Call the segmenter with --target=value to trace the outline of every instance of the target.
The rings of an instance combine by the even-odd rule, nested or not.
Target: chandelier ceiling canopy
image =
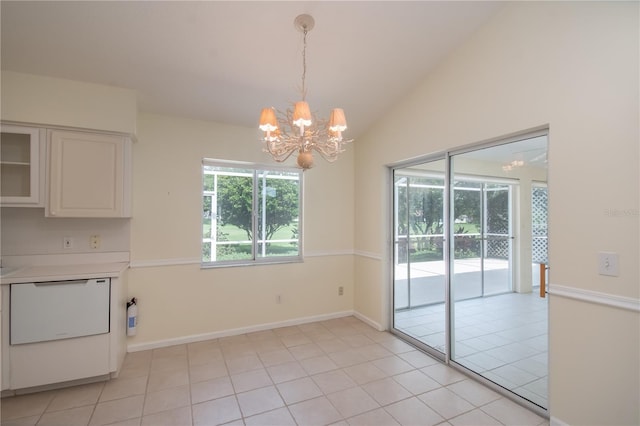
[[[344,112],[341,108],[333,108],[328,120],[318,118],[315,113],[312,113],[306,100],[306,59],[307,33],[313,29],[315,22],[312,16],[303,13],[295,18],[294,25],[303,35],[301,100],[294,103],[293,109],[289,108],[283,113],[272,107],[263,108],[260,117],[259,128],[263,133],[264,151],[269,153],[277,162],[282,162],[288,159],[293,153],[297,152],[297,165],[305,170],[313,166],[313,151],[317,152],[327,161],[334,162],[340,153],[344,152],[344,144],[352,142],[352,139],[343,139],[342,132],[348,129]]]

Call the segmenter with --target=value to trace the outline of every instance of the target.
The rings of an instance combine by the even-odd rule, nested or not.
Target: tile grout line
[[[343,349],[330,351],[336,346],[319,346],[312,334],[298,327],[299,332],[311,341],[287,346],[282,339],[293,334],[276,335],[273,340],[278,342],[291,359],[267,366],[261,356],[280,349],[273,349],[263,352],[259,351],[259,344],[255,341],[249,341],[251,350],[260,363],[260,370],[264,370],[271,384],[242,392],[239,394],[269,387],[275,388],[277,394],[283,402],[283,406],[246,416],[239,400],[236,386],[231,379],[231,373],[229,369],[229,359],[235,357],[233,349],[234,344],[230,340],[229,345],[216,345],[220,352],[225,369],[234,397],[235,403],[239,410],[240,416],[239,420],[244,421],[252,417],[259,416],[285,408],[289,416],[298,424],[291,407],[296,404],[322,397],[329,402],[330,406],[338,413],[342,421],[357,417],[381,409],[393,418],[397,420],[387,409],[391,405],[414,398],[436,413],[445,422],[477,409],[492,418],[496,418],[482,408],[502,399],[509,400],[502,396],[477,406],[454,390],[449,388],[449,386],[471,379],[465,378],[446,384],[441,383],[423,370],[431,366],[443,364],[435,363],[420,367],[420,363],[417,359],[412,362],[406,359],[401,355],[413,352],[420,353],[426,357],[433,358],[411,347],[405,348],[399,344],[405,343],[391,334],[390,340],[376,334],[379,339],[374,339],[372,334],[366,330],[354,327],[348,322],[344,328],[336,326],[335,330],[340,330],[340,334],[335,334],[328,328],[324,326],[324,330],[332,334],[336,340],[348,344]],[[332,360],[330,355],[345,352],[360,353],[356,350],[364,345],[355,346],[349,343],[358,340],[358,336],[365,336],[372,342],[388,351],[388,353],[371,359],[367,358],[354,364],[349,364],[342,366],[335,364],[335,368],[313,374],[303,368],[305,375],[299,378],[295,378],[279,383],[275,382],[273,372],[268,371],[270,367],[292,363],[302,366],[302,361],[309,358],[298,359],[292,352],[292,348],[309,344],[315,345],[325,355],[319,355]],[[319,386],[314,376],[335,371],[339,371],[349,376],[354,383],[343,390],[358,388],[376,403],[376,407],[346,418],[328,396],[341,390],[328,393]],[[449,418],[440,413],[419,397],[440,389],[446,389],[470,404],[472,408]],[[344,370],[350,367],[367,364],[377,367],[376,362],[387,359],[403,362],[410,369],[406,371],[401,371],[396,368],[390,368],[380,369],[385,377],[361,383],[356,381]],[[320,395],[290,404],[286,401],[278,385],[295,381],[304,378],[309,379],[320,391]],[[389,379],[394,381],[403,389],[410,393],[407,396],[384,405],[378,401],[366,387],[370,383]],[[437,383],[437,388],[427,390],[415,395],[406,387],[396,380],[396,376],[414,371],[419,372]],[[191,417],[191,424],[195,426],[194,407],[192,387],[199,381],[194,383],[191,372],[191,360],[195,353],[195,349],[188,344],[184,344],[184,350],[186,354],[186,367],[189,410]],[[139,420],[143,422],[145,416],[144,412],[149,396],[149,385],[151,380],[154,351],[150,350],[147,368],[142,408]],[[97,397],[87,424],[91,423],[95,416],[100,400],[105,393],[107,382],[104,382]],[[42,418],[55,399],[55,395],[47,404],[44,410],[38,417],[38,423]],[[150,414],[156,414],[170,411],[174,409],[169,409]],[[216,397],[211,400],[215,400],[223,397]],[[243,345],[242,340],[238,344]],[[209,400],[199,402],[204,403]],[[544,419],[540,422],[544,424]],[[115,400],[126,398],[122,397]],[[245,333],[244,337],[248,337]]]

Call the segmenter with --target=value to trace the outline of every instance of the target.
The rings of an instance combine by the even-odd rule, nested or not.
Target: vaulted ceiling
[[[349,138],[359,135],[421,81],[435,65],[470,36],[500,8],[500,2],[375,1],[334,2],[260,1],[121,1],[51,1],[39,2],[2,0],[1,5],[1,69],[116,86],[137,90],[140,111],[181,116],[248,126],[256,125],[261,107],[272,106],[282,110],[298,99],[302,73],[302,34],[293,27],[294,18],[303,12],[315,17],[315,28],[308,34],[306,83],[308,100],[313,110],[326,117],[332,107],[344,107],[349,125]]]

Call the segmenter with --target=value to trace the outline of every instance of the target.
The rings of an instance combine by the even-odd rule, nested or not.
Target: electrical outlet
[[[100,236],[101,235],[91,235],[90,238],[90,248],[93,249],[98,249],[100,246],[101,241]]]
[[[282,302],[282,298],[280,294],[279,294],[277,295],[276,296],[276,304],[281,304]]]
[[[618,258],[618,254],[614,252],[599,252],[598,255],[598,271],[600,275],[611,276],[617,277],[619,275]]]
[[[338,295],[341,296],[344,294],[344,288],[343,286],[339,286],[338,289]]]
[[[63,237],[63,248],[65,249],[69,249],[73,248],[73,238],[69,237]]]

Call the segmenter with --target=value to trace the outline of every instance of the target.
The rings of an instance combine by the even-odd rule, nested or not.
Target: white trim
[[[364,315],[357,311],[353,311],[353,316],[364,322],[368,325],[379,331],[385,331],[385,328],[380,324]]]
[[[358,256],[364,257],[376,260],[382,260],[382,255],[378,253],[368,252],[359,250],[355,250],[354,254]]]
[[[299,168],[284,164],[263,163],[220,159],[206,157],[202,159],[202,165],[225,168],[243,168],[252,170],[247,176],[249,177],[253,176],[253,172],[257,170],[263,171],[261,170],[269,171],[273,170],[282,171],[287,171],[298,174],[301,179],[304,173]]]
[[[131,268],[140,268],[157,267],[168,266],[191,265],[200,265],[202,260],[195,258],[169,258],[167,259],[151,259],[147,260],[131,261]],[[335,250],[337,251],[314,252],[308,253],[303,256],[303,258],[338,256],[350,256],[356,254],[351,250]],[[230,265],[219,265],[222,266],[232,266]],[[258,263],[256,264],[260,265],[263,263]],[[285,263],[291,263],[290,261]]]
[[[132,344],[127,344],[127,352],[134,352],[159,348],[176,345],[196,342],[232,336],[283,327],[299,325],[313,322],[322,321],[346,317],[355,315],[353,311],[344,311],[340,312],[298,318],[277,322],[260,324],[256,325],[214,332],[181,337],[161,340],[144,343]]]
[[[588,290],[581,289],[555,284],[550,284],[548,290],[550,294],[563,297],[590,302],[603,305],[624,309],[633,311],[640,312],[640,299],[626,297]]]
[[[200,265],[201,262],[200,259],[194,258],[172,258],[168,259],[156,259],[136,261],[131,261],[131,268],[138,268],[155,267],[166,266],[189,265],[193,264]]]
[[[130,258],[129,252],[101,252],[97,253],[52,254],[26,255],[2,255],[3,266],[18,267],[27,267],[35,265],[42,266],[73,265],[117,263],[129,262]]]
[[[137,142],[137,136],[133,133],[100,129],[80,127],[67,126],[47,124],[36,123],[26,122],[21,122],[10,120],[2,120],[2,124],[21,126],[34,127],[45,130],[81,131],[96,132],[105,134],[128,137],[132,139],[133,142]]]
[[[309,252],[305,253],[303,257],[317,257],[338,256],[346,256],[353,255],[355,254],[353,250],[336,250],[334,251],[313,252]]]
[[[550,420],[550,426],[569,426],[569,423],[567,423],[555,417],[551,416],[549,420]]]

